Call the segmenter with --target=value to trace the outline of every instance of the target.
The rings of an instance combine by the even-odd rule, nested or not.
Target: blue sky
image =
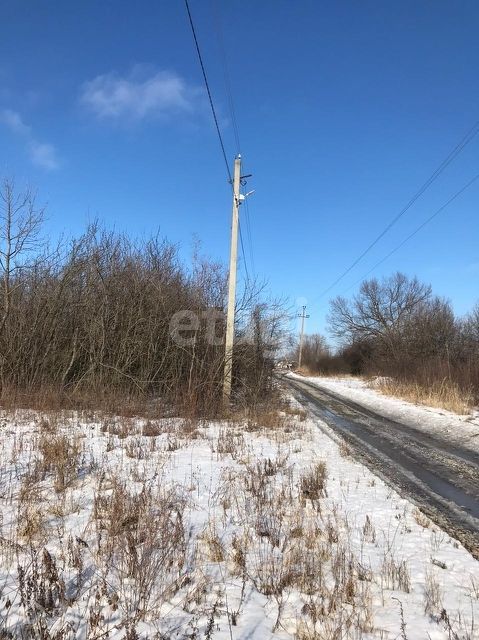
[[[255,274],[268,280],[272,294],[287,296],[293,304],[308,303],[308,330],[324,330],[329,296],[354,292],[353,284],[479,171],[479,135],[405,216],[326,297],[318,297],[393,218],[479,117],[478,49],[479,5],[476,1],[381,1],[189,0],[231,162],[236,149],[229,111],[216,24],[220,20],[245,166],[255,176],[247,186],[256,190],[249,207]],[[40,200],[48,203],[47,232],[54,237],[63,231],[77,235],[93,217],[136,236],[159,229],[181,248],[186,260],[197,237],[208,255],[225,261],[229,249],[230,193],[206,98],[183,1],[5,1],[0,8],[0,172],[37,187]],[[432,284],[436,293],[451,299],[458,313],[465,313],[479,297],[478,182],[373,273],[379,277],[401,270]],[[244,222],[248,269],[253,271]]]

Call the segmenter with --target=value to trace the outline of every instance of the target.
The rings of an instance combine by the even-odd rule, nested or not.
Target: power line
[[[251,265],[254,278],[256,273],[254,256],[253,249],[251,229],[249,207],[248,200],[246,197],[245,201],[246,213],[246,223],[248,242],[250,253]]]
[[[218,0],[212,0],[211,4],[213,8],[215,26],[218,44],[220,51],[220,55],[222,63],[224,82],[228,100],[228,104],[236,143],[236,149],[238,154],[241,153],[241,147],[237,122],[233,99],[229,72],[221,25],[221,19],[220,10],[218,4]]]
[[[225,164],[229,181],[233,189],[233,182],[224,143],[219,124],[207,77],[206,71],[201,52],[188,0],[184,0],[190,24],[203,77],[209,100],[211,109]],[[217,33],[222,55],[225,84],[228,97],[229,107],[235,135],[238,152],[240,148],[239,135],[229,79],[224,48],[219,29],[219,23],[217,23]],[[245,268],[246,278],[249,282],[249,275],[241,227],[239,225],[239,230],[241,249]],[[249,229],[249,212],[247,209],[247,225]],[[250,252],[252,256],[252,245],[250,239]]]
[[[192,17],[189,6],[188,0],[185,0],[185,4],[194,40],[198,57],[200,64],[209,100],[210,105],[214,120],[226,168],[229,180],[232,185],[232,177],[223,140],[216,113],[204,65]]]
[[[243,257],[244,264],[246,275],[246,279],[248,283],[250,279],[249,275],[244,248],[242,230],[240,220],[238,223],[239,228],[239,232],[241,249]]]
[[[253,248],[251,229],[250,219],[249,202],[246,196],[243,201],[245,212],[244,217],[246,221],[246,240],[248,245],[249,253],[253,275],[255,275],[255,266]],[[242,186],[246,186],[246,178],[250,176],[250,174],[246,174],[241,182]],[[246,258],[244,255],[245,260],[246,262]]]
[[[362,277],[345,290],[344,294],[354,287],[362,281],[379,266],[395,253],[420,231],[455,200],[474,183],[479,179],[479,173],[474,176],[474,177],[452,196],[438,209],[422,223],[398,245],[379,261]]]
[[[247,281],[249,281],[249,274],[247,264],[246,255],[244,247],[242,231],[241,223],[239,220],[239,230],[241,249],[244,264],[245,268],[246,276]],[[247,201],[245,199],[243,202]],[[247,225],[248,227],[248,223],[247,221]]]
[[[477,121],[432,174],[401,210],[382,231],[353,262],[348,268],[344,270],[341,274],[331,285],[315,298],[315,301],[328,293],[354,268],[385,235],[392,227],[413,205],[429,187],[473,139],[479,131],[479,121]]]
[[[227,58],[223,35],[220,6],[218,0],[211,0],[211,4],[214,17],[214,22],[218,44],[223,71],[223,76],[226,94],[227,94],[229,111],[233,129],[236,144],[237,154],[241,153],[241,145],[239,131],[234,103]],[[248,200],[244,201],[245,207],[246,229],[246,235],[245,242],[248,248],[252,271],[254,276],[255,270],[255,266],[253,246],[251,230],[250,216]],[[246,256],[244,250],[244,246],[242,245],[243,258],[246,266]]]

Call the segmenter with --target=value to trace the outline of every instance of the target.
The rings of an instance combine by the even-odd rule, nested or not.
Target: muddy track
[[[364,463],[387,482],[416,505],[452,536],[458,539],[479,560],[479,455],[471,450],[460,448],[442,439],[382,416],[352,401],[348,400],[305,381],[282,376],[282,381],[289,386],[298,400],[345,440],[349,444],[354,456]]]

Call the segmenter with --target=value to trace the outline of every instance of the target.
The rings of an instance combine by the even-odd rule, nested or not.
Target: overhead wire
[[[204,81],[217,133],[229,180],[232,185],[232,177],[223,140],[211,92],[209,85],[205,67],[202,57],[191,12],[190,9],[188,0],[185,0],[185,4],[193,36],[198,57],[203,76]]]
[[[227,172],[229,182],[233,189],[233,181],[229,165],[222,135],[208,80],[205,66],[201,52],[197,35],[188,0],[185,0],[185,4],[201,69],[215,125],[220,144],[221,149]],[[224,47],[219,26],[219,19],[217,15],[217,20],[216,24],[218,40],[221,52],[221,56],[223,64],[223,71],[226,90],[237,150],[238,155],[240,152],[240,143],[239,134],[229,78]],[[243,258],[247,283],[250,280],[242,232],[240,223],[239,225],[240,246]],[[250,246],[250,253],[252,258],[252,251],[251,234],[249,230],[249,211],[247,208],[247,229]]]
[[[247,284],[250,280],[249,273],[247,265],[245,252],[244,247],[242,231],[240,220],[238,218],[238,224],[240,240],[241,249],[243,257],[246,276]]]
[[[317,296],[314,300],[317,300],[323,297],[333,289],[369,252],[386,234],[396,223],[414,204],[440,175],[474,138],[479,131],[479,121],[477,121],[447,156],[408,202],[381,232],[353,262],[341,274],[334,282]]]
[[[253,275],[255,278],[256,270],[254,256],[252,238],[250,219],[250,215],[248,199],[245,199],[246,219],[246,227],[247,231],[248,241],[250,252],[250,257]]]
[[[356,286],[375,270],[379,266],[382,264],[401,248],[445,209],[465,191],[479,179],[479,172],[468,182],[444,203],[444,204],[425,220],[411,233],[385,256],[379,261],[365,274],[344,291],[344,294]]]
[[[239,135],[239,130],[237,122],[236,115],[231,87],[230,77],[227,62],[226,52],[222,33],[220,11],[216,0],[212,0],[211,5],[213,7],[214,21],[218,44],[220,52],[220,56],[222,63],[224,82],[228,100],[228,104],[235,138],[237,155],[241,153],[241,147]]]
[[[227,95],[229,111],[235,139],[237,154],[241,154],[241,146],[239,130],[234,103],[227,57],[225,48],[222,28],[221,15],[218,0],[211,0],[211,4],[215,28],[222,65],[225,90]],[[249,204],[247,198],[243,201],[245,206],[246,234],[246,243],[248,247],[250,260],[252,271],[254,277],[255,271],[255,266],[250,217]],[[246,271],[247,269],[247,262],[243,244],[242,251]],[[246,172],[245,165],[243,161],[243,166]]]

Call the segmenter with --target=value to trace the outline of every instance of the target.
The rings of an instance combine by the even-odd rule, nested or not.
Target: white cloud
[[[20,115],[16,112],[9,109],[5,109],[0,112],[0,121],[6,126],[14,133],[27,136],[30,135],[31,129],[26,125],[25,125]]]
[[[192,112],[198,106],[203,92],[189,85],[179,75],[165,71],[154,72],[138,65],[126,78],[114,72],[98,76],[83,85],[81,95],[81,103],[100,118],[115,120],[125,119],[132,121],[139,121],[151,118],[161,118],[180,113]]]
[[[19,136],[24,140],[31,162],[40,167],[47,170],[54,170],[59,168],[60,164],[55,147],[51,144],[38,141],[32,133],[32,128],[24,123],[19,113],[10,109],[0,110],[0,123],[7,127],[13,133]]]
[[[60,165],[55,148],[51,144],[45,143],[41,143],[32,140],[29,147],[30,159],[36,165],[47,170],[54,170],[59,169]]]

